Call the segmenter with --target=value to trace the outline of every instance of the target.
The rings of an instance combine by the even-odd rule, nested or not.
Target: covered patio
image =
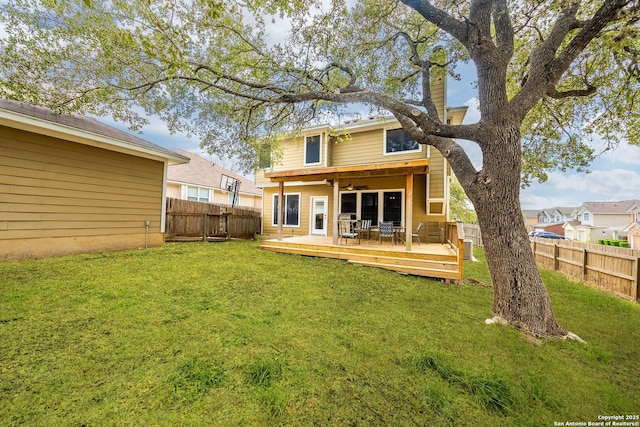
[[[414,175],[429,173],[430,160],[426,158],[375,164],[326,167],[267,172],[264,177],[278,183],[277,213],[277,239],[263,241],[262,248],[278,252],[343,259],[352,263],[388,269],[409,274],[441,278],[458,281],[462,280],[462,259],[463,247],[462,232],[456,223],[446,223],[443,243],[433,244],[418,244],[410,237],[414,227],[413,209]],[[340,184],[355,179],[378,178],[383,177],[404,177],[405,184],[404,213],[404,222],[400,228],[406,231],[401,245],[389,242],[379,243],[378,239],[360,239],[356,242],[341,242],[339,227],[340,207]],[[282,219],[285,215],[283,202],[286,182],[323,182],[331,186],[333,190],[332,232],[330,236],[308,236],[284,237]]]

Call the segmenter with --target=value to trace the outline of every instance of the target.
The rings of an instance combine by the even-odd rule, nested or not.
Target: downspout
[[[165,160],[163,164],[163,176],[162,199],[162,203],[160,223],[160,232],[165,234],[166,218],[166,207],[167,189],[168,167],[168,160]]]

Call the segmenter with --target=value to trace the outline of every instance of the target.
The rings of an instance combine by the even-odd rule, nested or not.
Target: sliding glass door
[[[403,225],[404,219],[404,190],[365,190],[363,191],[342,192],[340,196],[340,213],[355,213],[358,219],[371,220],[373,224],[377,225],[379,221],[391,221],[397,226]]]

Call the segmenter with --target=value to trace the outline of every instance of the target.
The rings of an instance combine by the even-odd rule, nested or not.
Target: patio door
[[[328,196],[311,196],[311,232],[310,234],[314,235],[318,235],[327,236],[327,223],[328,201]]]

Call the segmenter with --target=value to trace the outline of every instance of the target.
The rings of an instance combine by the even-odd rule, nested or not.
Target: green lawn
[[[509,327],[483,324],[491,315],[492,289],[475,284],[460,286],[340,262],[259,251],[257,242],[234,241],[223,243],[177,243],[154,249],[0,263],[0,426],[245,425],[385,425],[553,426],[554,422],[597,421],[599,415],[640,414],[640,307],[548,273],[544,275],[559,323],[588,341],[588,345],[562,341],[533,342]],[[484,261],[467,265],[466,277],[489,282]]]

